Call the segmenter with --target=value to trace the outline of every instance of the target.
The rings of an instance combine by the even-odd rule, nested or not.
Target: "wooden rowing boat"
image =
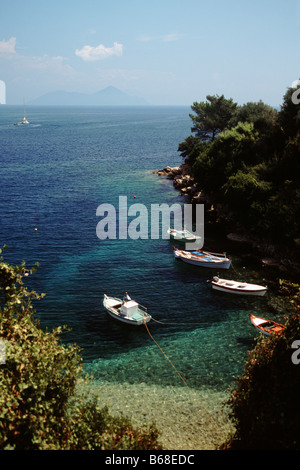
[[[274,321],[261,318],[257,317],[252,314],[251,313],[250,317],[252,324],[261,332],[266,335],[276,335],[280,334],[284,331],[285,327],[284,325],[277,323]]]
[[[212,280],[211,279],[212,288],[219,291],[236,294],[241,295],[256,295],[261,296],[265,295],[266,291],[267,291],[267,287],[262,286],[245,282],[241,282],[219,278],[218,276],[214,276]]]
[[[201,250],[193,251],[189,252],[189,251],[180,250],[173,246],[174,254],[175,258],[180,260],[186,263],[201,267],[212,268],[225,269],[229,269],[231,263],[231,259],[226,257],[226,255],[218,254]]]

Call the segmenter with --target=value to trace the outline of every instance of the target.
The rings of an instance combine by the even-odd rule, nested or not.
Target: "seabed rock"
[[[252,243],[251,239],[248,237],[247,236],[236,233],[230,233],[228,234],[227,235],[227,239],[233,242],[239,243],[240,244],[244,244],[251,245]]]
[[[271,258],[262,258],[262,260],[261,260],[263,265],[273,267],[278,267],[280,264],[278,260]]]

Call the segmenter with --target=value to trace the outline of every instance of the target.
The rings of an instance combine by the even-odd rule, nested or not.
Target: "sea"
[[[29,287],[47,295],[34,306],[42,327],[49,330],[65,324],[68,328],[61,337],[65,344],[76,343],[81,349],[84,370],[92,376],[85,391],[96,395],[102,407],[107,405],[112,414],[128,416],[136,426],[147,426],[154,422],[160,432],[160,441],[165,449],[206,450],[225,440],[233,429],[224,405],[242,372],[249,352],[254,345],[258,334],[250,322],[250,312],[266,317],[274,294],[269,292],[262,298],[234,296],[213,291],[210,282],[216,270],[186,265],[174,258],[171,241],[161,237],[154,239],[99,239],[96,229],[101,217],[97,216],[97,208],[105,203],[119,211],[119,196],[126,196],[128,205],[141,204],[150,210],[151,204],[183,204],[188,202],[174,187],[172,181],[156,173],[161,167],[181,165],[182,158],[178,151],[178,144],[191,134],[190,107],[85,107],[27,106],[28,125],[16,125],[23,117],[23,107],[3,105],[0,109],[0,244],[8,246],[3,258],[9,263],[20,264],[24,259],[28,268],[39,262],[38,270],[25,280]],[[227,253],[232,259],[231,269],[219,273],[222,277],[264,284],[265,272],[253,266],[244,252],[213,231],[204,230],[204,249]],[[153,319],[147,326],[131,327],[116,321],[109,316],[103,306],[103,294],[123,298],[125,292],[148,309]]]

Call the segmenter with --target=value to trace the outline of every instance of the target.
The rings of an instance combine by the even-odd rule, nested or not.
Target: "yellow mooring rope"
[[[147,330],[150,337],[155,343],[166,358],[170,363],[176,372],[179,376],[180,378],[190,391],[192,391],[191,390],[186,382],[178,371],[174,365],[165,353],[157,342],[153,337],[150,332],[146,322],[145,321],[145,325]]]
[[[194,395],[194,397],[202,409],[203,409],[197,397],[193,391],[191,389],[187,383],[179,372],[166,354],[154,338],[150,332],[147,324],[145,320],[144,322],[145,326],[148,333],[150,337],[158,347],[162,353],[174,369],[182,381],[188,389],[190,393]],[[216,424],[209,415],[207,411],[204,408],[204,411],[207,417],[219,436],[221,436],[220,432],[217,426],[217,422]]]

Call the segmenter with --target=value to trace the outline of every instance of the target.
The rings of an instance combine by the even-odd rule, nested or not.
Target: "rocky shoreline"
[[[254,233],[249,233],[249,231],[240,226],[228,209],[224,204],[218,204],[214,203],[210,196],[204,193],[204,192],[195,181],[191,174],[191,170],[188,164],[184,163],[179,166],[173,167],[167,166],[164,168],[154,172],[160,176],[173,180],[174,187],[178,190],[182,196],[186,196],[190,204],[204,204],[206,221],[221,226],[226,234],[226,239],[231,242],[240,246],[244,246],[253,251],[259,256],[261,265],[264,267],[273,268],[281,273],[285,275],[294,275],[300,273],[300,264],[294,261],[294,255],[288,247],[275,245],[268,240],[264,240],[256,237]]]
[[[191,203],[206,203],[205,197],[203,192],[194,179],[191,175],[190,167],[186,164],[182,164],[182,165],[174,167],[167,166],[163,169],[157,171],[157,174],[161,176],[165,176],[168,178],[173,180],[174,187],[180,191],[181,195],[185,195],[189,197]]]

